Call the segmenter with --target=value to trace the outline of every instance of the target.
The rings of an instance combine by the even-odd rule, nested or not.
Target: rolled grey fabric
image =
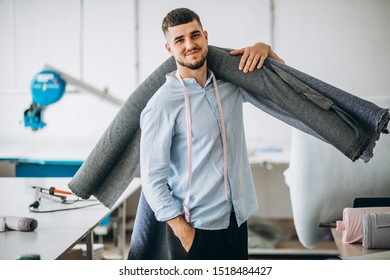
[[[294,83],[298,84],[296,88],[297,92],[301,92],[320,107],[325,106],[325,108],[329,105],[345,122],[350,123],[351,127],[357,131],[356,126],[360,127],[367,138],[367,146],[362,149],[361,153],[357,151],[355,159],[359,158],[367,162],[373,157],[373,150],[375,146],[375,142],[379,139],[381,133],[390,133],[387,128],[389,120],[389,109],[380,108],[375,104],[366,100],[350,94],[342,90],[288,66],[274,61],[282,70],[292,76],[284,78],[292,87]],[[345,153],[343,153],[353,160],[354,158]],[[282,73],[278,70],[277,72],[282,78]],[[337,143],[333,143],[334,146],[337,147]],[[343,152],[343,147],[339,150]],[[335,141],[340,141],[342,138]],[[331,132],[336,134],[336,132]]]
[[[164,223],[157,221],[153,212],[146,200],[142,192],[141,193],[133,230],[131,237],[130,248],[128,255],[128,259],[133,260],[167,260],[171,257],[167,246],[167,242],[165,242],[166,236],[165,226]]]
[[[128,186],[134,177],[139,168],[140,119],[140,115],[150,98],[165,81],[165,75],[175,69],[175,63],[173,59],[169,59],[153,72],[129,97],[80,168],[73,178],[68,184],[69,188],[78,196],[87,200],[92,194],[107,207],[112,207],[123,192]]]
[[[208,66],[218,78],[231,82],[243,88],[249,92],[248,101],[257,107],[283,121],[332,145],[353,161],[361,157],[366,162],[372,157],[375,144],[381,133],[388,133],[389,111],[369,102],[340,90],[311,77],[290,67],[268,58],[261,70],[245,74],[237,68],[241,56],[231,56],[226,49],[209,46]],[[140,114],[150,98],[165,81],[165,75],[176,69],[175,60],[171,57],[160,66],[132,93],[91,152],[79,170],[69,183],[69,188],[77,195],[85,199],[93,195],[107,207],[112,207],[134,177],[138,169],[139,163],[139,152],[140,130],[139,124]]]
[[[11,216],[2,216],[0,219],[3,219],[5,222],[5,229],[9,229],[13,230],[26,232],[33,231],[37,228],[38,224],[38,222],[36,219],[27,217]]]
[[[364,248],[371,249],[390,249],[390,212],[386,213],[372,213],[364,215],[363,220],[363,237],[362,244]]]
[[[381,133],[388,133],[387,127],[389,119],[388,109],[383,109],[368,101],[357,97],[286,65],[269,58],[268,57],[261,71],[244,74],[236,68],[241,57],[231,57],[225,49],[211,48],[208,59],[209,67],[217,77],[235,84],[252,93],[247,98],[252,104],[283,121],[332,145],[353,161],[362,158],[366,163],[373,155],[373,148]]]

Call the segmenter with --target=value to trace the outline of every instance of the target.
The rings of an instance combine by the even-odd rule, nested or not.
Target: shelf
[[[339,255],[343,259],[363,259],[361,260],[370,259],[390,259],[390,250],[386,250],[368,249],[364,248],[361,243],[345,244],[342,241],[342,233],[333,228],[331,231],[337,247]]]

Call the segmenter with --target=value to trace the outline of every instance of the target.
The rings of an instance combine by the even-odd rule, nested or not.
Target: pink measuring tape
[[[190,193],[192,181],[192,133],[191,116],[189,94],[187,89],[178,71],[177,70],[176,75],[178,79],[182,85],[184,89],[185,108],[186,114],[186,128],[187,148],[189,176],[188,183],[188,189],[187,194],[183,202],[183,206],[185,214],[185,218],[188,223],[190,222],[190,210],[189,205]],[[227,141],[225,123],[220,96],[215,76],[213,74],[212,78],[215,91],[216,98],[219,115],[220,116],[221,130],[223,149],[224,176],[224,183],[226,199],[229,202],[228,176],[227,153]]]

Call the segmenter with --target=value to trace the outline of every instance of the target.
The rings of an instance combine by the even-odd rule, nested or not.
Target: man
[[[166,82],[150,100],[141,115],[141,173],[143,193],[159,221],[166,222],[169,235],[169,249],[173,259],[248,259],[246,220],[257,210],[257,200],[246,150],[242,111],[242,89],[232,84],[217,79],[211,71],[207,69],[208,33],[204,30],[197,14],[188,9],[180,8],[172,11],[163,19],[162,27],[166,40],[166,50],[176,59],[177,71],[168,74]],[[233,51],[232,55],[243,55],[238,67],[246,73],[261,67],[267,55],[282,62],[267,44],[257,43],[251,47]]]

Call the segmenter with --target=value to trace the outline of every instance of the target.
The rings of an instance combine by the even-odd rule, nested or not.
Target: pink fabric
[[[220,117],[221,127],[221,131],[223,147],[223,152],[224,172],[224,182],[225,190],[226,200],[229,201],[228,177],[228,168],[227,157],[228,159],[227,152],[227,140],[225,124],[224,116],[219,91],[216,80],[215,76],[213,76],[213,83],[215,91],[217,103],[217,105]]]
[[[365,214],[374,213],[382,213],[390,211],[390,207],[368,207],[364,208],[345,208],[343,211],[343,221],[336,221],[336,230],[337,230],[342,232],[342,243],[361,243],[363,236],[363,218]]]
[[[191,219],[189,206],[190,191],[192,183],[192,134],[191,136],[192,130],[192,126],[190,108],[189,94],[180,75],[178,71],[177,71],[176,75],[178,79],[182,85],[184,89],[185,104],[186,118],[186,125],[187,129],[186,133],[187,141],[187,147],[188,167],[189,171],[188,184],[188,189],[187,194],[183,203],[183,207],[185,214],[185,218],[188,223],[189,223]]]

